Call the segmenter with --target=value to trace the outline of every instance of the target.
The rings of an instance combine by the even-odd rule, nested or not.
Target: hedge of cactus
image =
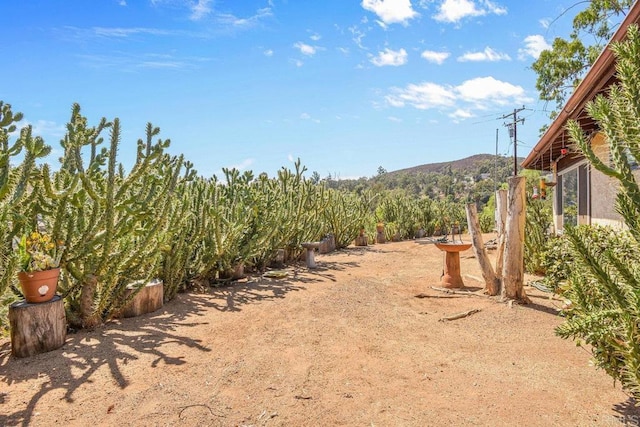
[[[189,161],[166,153],[170,142],[159,138],[159,129],[148,123],[143,139],[138,140],[135,163],[128,170],[118,159],[121,136],[119,119],[103,119],[91,126],[75,104],[61,144],[62,156],[54,162],[50,157],[51,148],[27,126],[17,131],[22,115],[12,111],[11,106],[0,101],[0,298],[0,309],[5,311],[9,303],[21,295],[16,279],[18,267],[12,244],[22,235],[36,229],[44,231],[65,247],[60,263],[62,272],[58,292],[63,295],[69,323],[76,327],[92,328],[115,316],[135,294],[126,290],[134,282],[139,288],[152,279],[163,280],[166,300],[194,284],[207,285],[225,277],[239,264],[259,270],[274,260],[279,250],[284,249],[290,259],[295,259],[302,253],[302,242],[319,240],[332,233],[338,249],[349,245],[363,228],[373,236],[377,220],[396,224],[403,237],[411,237],[417,228],[433,227],[433,209],[429,200],[412,201],[403,196],[384,196],[378,205],[378,219],[374,209],[375,197],[368,193],[358,194],[326,188],[323,184],[305,178],[306,169],[298,161],[293,170],[283,168],[273,177],[225,169],[221,178],[199,176]],[[0,311],[0,328],[4,323],[4,314]]]

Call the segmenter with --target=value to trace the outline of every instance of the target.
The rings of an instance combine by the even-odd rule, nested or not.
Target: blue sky
[[[267,0],[24,0],[3,2],[0,8],[0,57],[0,100],[11,104],[57,152],[73,102],[78,102],[91,123],[119,117],[123,130],[120,160],[127,164],[134,156],[136,139],[143,137],[147,121],[161,128],[161,138],[171,138],[171,153],[184,153],[202,175],[219,174],[223,166],[273,174],[282,166],[290,167],[298,156],[311,172],[343,178],[375,175],[379,165],[390,171],[422,164],[453,160],[480,153],[494,153],[497,128],[500,154],[513,155],[513,147],[500,117],[524,105],[525,124],[518,127],[518,154],[524,157],[537,142],[540,126],[548,122],[545,104],[539,101],[530,64],[555,36],[567,36],[575,10],[564,13],[576,0],[487,1],[483,0],[328,0],[321,1]]]

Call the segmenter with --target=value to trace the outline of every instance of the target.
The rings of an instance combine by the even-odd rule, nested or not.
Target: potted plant
[[[56,244],[53,240],[50,235],[35,231],[29,234],[24,235],[17,241],[17,247],[20,269],[18,277],[25,300],[30,303],[36,303],[45,302],[51,300],[55,294],[60,270],[59,265],[63,250],[63,247]]]

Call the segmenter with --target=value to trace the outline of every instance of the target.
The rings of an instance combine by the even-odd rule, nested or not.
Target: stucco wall
[[[616,212],[615,207],[616,195],[619,188],[619,181],[604,175],[591,166],[590,170],[591,176],[591,224],[609,225],[615,227],[624,227],[622,217]],[[591,145],[595,153],[603,163],[610,164],[609,153],[609,148],[603,135],[599,133],[592,138]],[[637,180],[640,175],[640,169],[633,172]]]

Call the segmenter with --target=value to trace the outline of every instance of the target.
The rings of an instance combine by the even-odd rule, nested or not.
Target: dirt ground
[[[539,426],[640,425],[640,415],[629,398],[607,375],[591,366],[589,351],[554,336],[554,327],[563,321],[556,313],[562,302],[532,287],[526,287],[533,304],[510,307],[487,297],[447,295],[430,288],[439,284],[444,256],[428,239],[354,248],[317,256],[318,269],[310,271],[302,264],[290,269],[287,279],[270,279],[257,276],[201,294],[182,294],[155,313],[112,322],[97,330],[70,334],[61,349],[21,360],[11,357],[8,339],[0,340],[0,425],[157,426],[444,426],[448,425]],[[468,289],[481,295],[481,274],[471,249],[461,254],[461,271]],[[481,311],[468,317],[446,322],[440,318],[473,309]],[[440,298],[416,298],[422,293]]]

